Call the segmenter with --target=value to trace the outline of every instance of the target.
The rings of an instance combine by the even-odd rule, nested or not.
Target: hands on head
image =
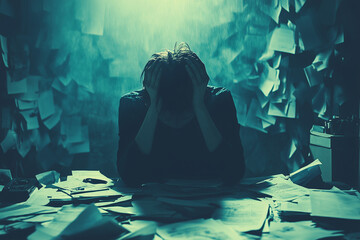
[[[158,99],[158,94],[160,78],[161,78],[162,70],[161,65],[159,61],[154,61],[150,67],[147,70],[145,74],[144,82],[144,86],[149,96],[151,105],[155,106],[158,112],[160,111],[162,103],[162,99]]]
[[[204,98],[206,89],[209,79],[205,66],[201,61],[202,60],[198,59],[186,59],[185,69],[190,78],[192,82],[193,90],[193,104],[194,110],[204,106]],[[155,60],[146,71],[144,81],[144,86],[149,96],[150,100],[150,105],[154,105],[159,113],[162,105],[162,99],[158,96],[160,81],[162,74],[163,70],[163,66],[159,60]]]
[[[206,71],[205,65],[202,63],[200,59],[195,60],[187,59],[186,62],[185,68],[190,77],[192,81],[193,89],[193,105],[195,112],[198,108],[203,107],[206,88],[207,85],[209,80],[209,77]]]

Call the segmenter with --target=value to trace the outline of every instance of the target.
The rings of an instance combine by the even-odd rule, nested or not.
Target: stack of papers
[[[227,226],[220,221],[212,219],[199,219],[185,222],[181,222],[162,226],[157,229],[157,234],[159,234],[161,238],[166,239],[227,239],[239,239],[239,234],[231,228]]]
[[[166,183],[147,184],[135,192],[133,199],[131,194],[123,194],[114,187],[112,180],[98,172],[77,171],[65,181],[57,182],[55,171],[37,175],[40,180],[49,184],[34,191],[27,201],[0,209],[0,221],[16,230],[36,226],[36,230],[27,239],[55,239],[60,238],[83,239],[90,238],[94,239],[106,238],[127,239],[139,236],[156,235],[155,239],[258,239],[260,234],[262,239],[307,239],[344,236],[339,230],[325,230],[315,225],[316,219],[345,219],[356,222],[360,220],[360,194],[354,190],[345,191],[335,188],[328,190],[308,189],[291,182],[291,176],[302,182],[314,175],[312,169],[318,167],[319,163],[315,162],[287,177],[282,174],[264,177],[245,179],[237,186],[227,187],[221,185],[218,181],[200,180],[171,180]],[[90,177],[106,181],[102,184],[93,184],[82,181]],[[62,207],[50,207],[55,203]],[[77,204],[85,202],[90,204]]]
[[[261,239],[292,239],[296,240],[313,239],[317,239],[331,237],[336,237],[343,236],[343,234],[336,231],[327,230],[317,227],[310,221],[304,221],[300,222],[272,222],[270,225],[270,234],[263,235]]]
[[[221,205],[219,209],[217,209],[213,215],[213,219],[220,219],[224,224],[229,225],[235,230],[239,232],[245,232],[249,231],[258,230],[262,228],[266,219],[267,219],[269,206],[268,203],[251,199],[234,199],[230,200],[225,200],[220,203]]]
[[[49,239],[56,239],[60,237],[65,238],[71,238],[75,239],[86,238],[96,239],[114,237],[128,233],[128,231],[122,227],[115,221],[111,218],[107,218],[103,217],[97,208],[93,205],[80,206],[75,207],[73,206],[64,206],[50,223],[45,226],[38,226],[35,232],[28,237],[29,240],[35,240],[40,239],[44,240]]]
[[[323,217],[345,219],[356,220],[360,220],[360,200],[359,196],[353,195],[348,194],[341,191],[311,191],[310,195],[311,205],[312,210],[311,215],[317,217]]]

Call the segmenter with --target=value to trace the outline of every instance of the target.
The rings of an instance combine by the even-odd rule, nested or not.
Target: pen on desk
[[[97,184],[106,184],[107,182],[107,181],[99,179],[91,178],[87,178],[82,181],[86,183]]]

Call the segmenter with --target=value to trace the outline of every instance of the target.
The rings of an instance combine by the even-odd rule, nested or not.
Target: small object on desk
[[[38,180],[30,178],[32,179],[13,179],[8,183],[5,185],[1,193],[1,199],[2,199],[8,202],[19,202],[24,201],[29,198],[30,194],[34,191],[37,185],[37,181]]]
[[[82,181],[86,183],[97,184],[106,184],[107,182],[107,181],[99,179],[91,178],[87,178]]]

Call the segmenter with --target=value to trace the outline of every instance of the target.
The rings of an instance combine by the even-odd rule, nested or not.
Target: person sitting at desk
[[[120,99],[118,124],[119,128],[119,141],[117,166],[121,178],[127,185],[138,186],[144,183],[176,178],[189,179],[197,178],[206,179],[220,178],[227,184],[235,183],[243,177],[245,167],[242,147],[239,135],[239,126],[236,115],[236,111],[230,91],[223,88],[216,88],[207,85],[209,80],[204,64],[185,42],[174,46],[174,51],[165,51],[154,54],[147,63],[141,75],[143,82],[144,89],[126,94]]]

